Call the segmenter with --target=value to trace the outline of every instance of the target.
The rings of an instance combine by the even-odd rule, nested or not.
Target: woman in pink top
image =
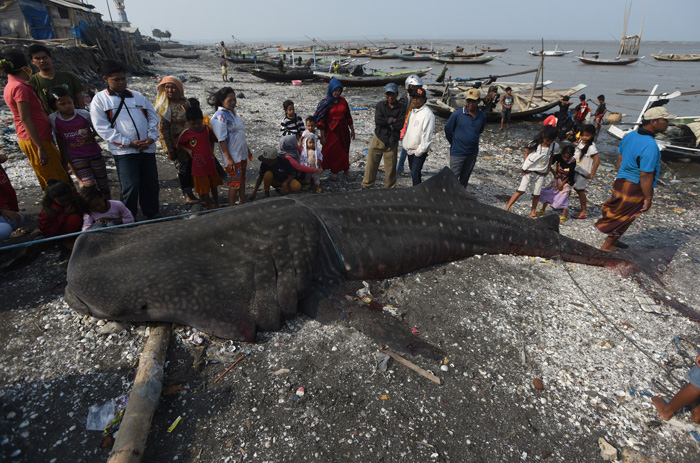
[[[8,82],[3,91],[4,100],[13,114],[19,146],[28,159],[38,179],[42,189],[46,188],[48,180],[52,179],[73,185],[66,169],[65,163],[53,140],[52,129],[40,99],[36,95],[31,85],[27,82],[32,72],[24,55],[18,50],[11,49],[0,52],[0,69],[8,75]]]

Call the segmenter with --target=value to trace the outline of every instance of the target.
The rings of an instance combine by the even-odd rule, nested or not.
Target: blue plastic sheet
[[[32,37],[40,40],[55,39],[56,37],[52,24],[49,12],[45,6],[40,2],[29,0],[19,0],[19,4],[26,21],[30,27]]]

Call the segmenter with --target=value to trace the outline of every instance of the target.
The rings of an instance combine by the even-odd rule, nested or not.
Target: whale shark
[[[262,200],[189,218],[129,228],[107,229],[78,237],[67,270],[66,302],[76,311],[103,319],[138,322],[161,321],[183,324],[225,339],[254,341],[256,332],[279,330],[284,320],[302,309],[315,315],[307,301],[319,301],[318,290],[353,280],[380,280],[480,254],[514,254],[547,258],[558,257],[569,262],[608,267],[629,274],[642,270],[653,273],[654,269],[645,269],[621,252],[608,253],[560,234],[557,215],[532,220],[476,201],[461,185],[447,168],[413,188],[343,192],[319,195],[293,195]]]

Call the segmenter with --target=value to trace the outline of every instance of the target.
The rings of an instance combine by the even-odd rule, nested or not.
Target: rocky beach
[[[431,461],[577,461],[676,462],[700,460],[700,430],[685,408],[667,422],[660,418],[649,399],[655,394],[670,399],[684,384],[700,345],[700,326],[677,309],[684,306],[700,314],[700,294],[692,289],[700,273],[700,231],[697,181],[666,168],[662,172],[651,210],[637,219],[624,239],[636,253],[667,246],[676,249],[673,261],[662,269],[661,284],[644,275],[625,277],[604,268],[520,256],[482,255],[382,281],[366,281],[371,296],[417,336],[446,352],[440,361],[401,353],[403,357],[442,378],[439,386],[394,360],[385,363],[379,345],[352,326],[367,308],[362,299],[335,321],[323,324],[302,314],[288,320],[280,332],[260,332],[254,344],[222,340],[183,326],[175,326],[164,371],[163,393],[154,416],[143,461],[225,462],[336,461],[400,462]],[[5,346],[2,352],[0,388],[0,460],[11,462],[84,462],[107,461],[110,441],[101,431],[86,430],[90,407],[130,394],[139,358],[151,326],[98,320],[70,310],[64,299],[67,261],[56,246],[47,245],[2,273],[0,327]],[[273,84],[228,67],[253,155],[278,148],[283,100],[292,99],[300,116],[311,115],[326,92],[325,83]],[[497,124],[488,124],[468,191],[482,203],[502,208],[519,183],[523,149],[542,122],[515,122],[507,134],[499,133]],[[187,97],[197,97],[207,113],[206,94],[223,86],[217,57],[206,53],[198,61],[151,57],[154,76],[129,76],[129,87],[155,100],[157,82],[164,75],[181,76]],[[6,105],[0,106],[1,152],[9,156],[5,168],[16,190],[30,234],[13,236],[5,245],[41,238],[36,229],[41,191],[26,159],[16,146],[11,114]],[[366,153],[374,128],[374,105],[383,97],[382,88],[348,88],[343,93],[351,107],[357,135],[351,147],[351,170],[359,179],[330,181],[324,173],[321,194],[359,189]],[[590,218],[561,223],[561,234],[598,248],[604,237],[593,226],[616,178],[609,151],[588,190]],[[174,164],[158,153],[162,216],[176,216],[190,211],[179,191]],[[444,135],[444,120],[438,119],[432,149],[423,171],[424,180],[448,165],[450,148]],[[511,212],[527,216],[531,196],[525,195]],[[113,195],[119,188],[111,155],[107,157]],[[257,174],[257,158],[248,169],[248,194]],[[360,280],[349,283],[351,294],[366,287]],[[397,188],[409,188],[410,176],[400,176]],[[217,382],[213,381],[243,355],[243,359]],[[572,211],[578,211],[578,198],[571,196]],[[175,277],[187,284],[187,269]],[[381,170],[375,188],[384,187]]]

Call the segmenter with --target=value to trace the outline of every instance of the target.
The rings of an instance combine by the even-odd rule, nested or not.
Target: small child
[[[108,200],[111,196],[107,175],[105,160],[102,154],[102,150],[96,140],[96,134],[94,130],[89,112],[83,109],[75,109],[73,97],[64,86],[51,87],[47,92],[48,104],[55,112],[48,116],[55,133],[59,148],[67,162],[70,169],[77,179],[79,187],[85,188],[96,185]]]
[[[666,403],[662,397],[656,396],[651,399],[653,404],[662,418],[667,421],[671,419],[672,415],[678,410],[686,406],[693,405],[691,412],[691,417],[694,422],[700,424],[700,405],[696,404],[700,396],[700,354],[695,358],[695,364],[686,377],[690,383],[684,387],[672,398],[670,402]]]
[[[499,131],[503,131],[504,121],[506,124],[506,128],[510,130],[510,123],[512,107],[515,101],[513,96],[511,87],[505,87],[506,94],[501,101],[502,108],[501,115],[501,123]]]
[[[225,54],[222,54],[221,59],[221,68],[222,78],[223,82],[228,82],[227,67],[227,62],[225,56]]]
[[[133,223],[135,219],[129,210],[122,202],[113,200],[106,199],[99,189],[94,186],[81,190],[81,195],[87,211],[83,216],[82,231],[94,228],[100,228],[124,224]]]
[[[600,163],[597,148],[594,142],[596,132],[596,127],[592,124],[585,124],[581,130],[580,135],[580,140],[575,146],[576,151],[574,156],[577,162],[574,189],[578,195],[581,207],[580,213],[578,213],[571,216],[576,219],[585,219],[588,217],[587,208],[586,188],[589,181],[593,179]]]
[[[511,197],[504,210],[508,211],[518,198],[524,194],[531,181],[534,181],[532,204],[529,218],[537,219],[536,210],[544,181],[550,169],[552,156],[556,147],[555,141],[557,137],[558,132],[556,128],[551,126],[547,126],[542,129],[540,142],[540,135],[535,140],[537,146],[529,146],[525,153],[525,159],[522,167],[523,177],[520,185],[516,191]]]
[[[543,204],[542,209],[538,210],[536,215],[540,216],[545,214],[547,205],[550,203],[553,209],[562,209],[562,215],[560,219],[562,223],[567,221],[568,204],[568,200],[570,192],[575,180],[575,167],[574,152],[575,150],[573,145],[567,145],[562,149],[560,153],[554,156],[552,160],[552,172],[554,176],[554,180],[549,186],[542,189],[540,199]]]
[[[69,184],[51,179],[49,180],[41,203],[42,209],[38,217],[39,227],[43,235],[48,238],[72,233],[80,231],[83,223],[83,208],[78,194]],[[72,247],[72,243],[68,245]]]
[[[575,108],[574,123],[576,132],[584,124],[590,111],[590,107],[586,102],[586,95],[582,94],[580,97],[580,102]]]
[[[605,100],[605,96],[601,94],[597,98],[598,102],[598,106],[594,114],[594,120],[596,127],[596,140],[602,124],[607,110]]]
[[[183,131],[178,138],[177,145],[187,151],[192,158],[192,173],[194,181],[194,191],[199,194],[207,209],[212,209],[212,201],[209,194],[210,190],[214,208],[219,208],[218,186],[223,183],[217,171],[216,161],[213,154],[217,139],[212,130],[204,124],[202,110],[198,107],[191,107],[186,110],[186,118],[190,128]]]
[[[320,168],[323,157],[321,149],[317,142],[317,136],[312,133],[306,133],[302,139],[302,143],[301,164],[318,169],[320,169],[321,172],[307,172],[306,174],[305,183],[313,183],[315,187],[315,192],[319,193],[323,192],[320,186],[320,179],[322,171]]]
[[[285,113],[285,117],[281,124],[281,128],[282,136],[291,135],[297,135],[301,136],[304,130],[304,122],[301,117],[296,114],[294,104],[292,100],[285,100],[283,106]]]

